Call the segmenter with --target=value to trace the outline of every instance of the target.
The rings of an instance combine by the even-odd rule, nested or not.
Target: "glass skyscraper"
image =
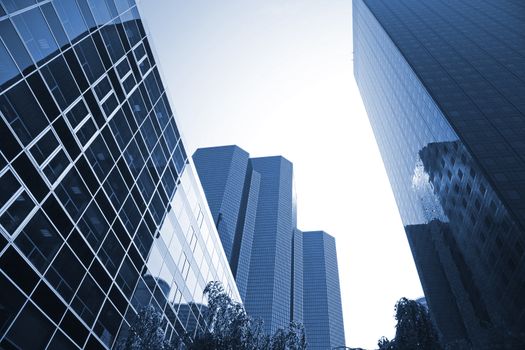
[[[504,345],[522,347],[525,337],[525,145],[525,48],[522,29],[525,25],[525,4],[515,0],[488,1],[356,0],[353,5],[355,74],[385,165],[414,256],[430,311],[445,343],[469,343],[478,348],[495,349]]]
[[[221,238],[229,246],[240,247],[230,262],[237,273],[235,277],[249,316],[263,319],[267,333],[273,333],[279,328],[285,328],[290,321],[306,323],[306,312],[310,312],[310,322],[306,331],[318,348],[329,348],[330,344],[339,346],[344,345],[343,323],[334,239],[323,232],[303,234],[297,227],[296,197],[293,182],[293,164],[281,156],[256,158],[249,158],[248,153],[236,146],[222,146],[199,149],[192,155]],[[239,271],[247,271],[247,278],[239,275]],[[314,238],[305,246],[306,237]],[[305,280],[312,277],[310,283]]]
[[[203,326],[203,288],[209,280],[220,280],[236,300],[240,298],[212,218],[186,154],[143,24],[133,0],[1,0],[0,5],[0,278],[0,348],[39,349],[111,348],[124,336],[138,309],[149,303],[162,313],[167,338],[177,337]]]
[[[335,239],[323,231],[303,232],[302,240],[303,250],[303,312],[305,332],[308,343],[308,349],[321,350],[345,346],[345,340],[337,259]]]

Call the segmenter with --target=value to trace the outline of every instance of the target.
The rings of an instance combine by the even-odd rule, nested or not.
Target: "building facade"
[[[304,232],[302,239],[303,243],[303,314],[305,331],[309,349],[315,350],[330,349],[345,346],[345,339],[337,259],[335,239],[323,231]]]
[[[307,324],[306,313],[310,309],[310,321],[306,339],[312,347],[312,340],[318,348],[344,345],[344,335],[335,245],[335,240],[324,232],[304,233],[297,228],[297,205],[295,189],[293,183],[293,164],[283,157],[249,158],[249,154],[235,145],[198,149],[193,156],[195,164],[214,217],[218,218],[220,214],[225,222],[238,222],[232,247],[246,245],[250,250],[241,248],[237,259],[230,260],[233,271],[237,271],[236,279],[249,316],[263,319],[266,332],[272,334],[279,328],[286,328],[291,321]],[[247,266],[247,284],[243,294],[244,277],[238,275],[243,265]],[[309,245],[305,246],[305,237],[311,237]],[[233,235],[227,232],[221,233],[221,223],[218,228],[220,234]],[[307,284],[306,279],[316,277]]]
[[[444,340],[470,343],[481,348],[497,348],[505,345],[522,346],[525,333],[525,223],[525,103],[525,51],[519,30],[525,23],[522,2],[509,0],[493,2],[466,1],[358,0],[353,4],[354,28],[355,76],[384,162],[404,225],[407,232],[430,311]],[[455,328],[443,323],[446,315],[455,319]],[[447,302],[442,293],[451,296]],[[434,275],[429,271],[442,271]]]
[[[51,1],[0,1],[0,132],[0,348],[37,349],[112,349],[123,336],[141,306],[151,304],[162,313],[167,338],[177,337],[203,326],[203,289],[209,280],[220,280],[236,300],[240,298],[214,223],[186,154],[140,15],[133,1],[55,0]]]

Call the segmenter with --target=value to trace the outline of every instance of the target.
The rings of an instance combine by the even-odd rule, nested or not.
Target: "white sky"
[[[298,227],[303,230],[324,230],[336,237],[347,346],[375,348],[379,336],[393,337],[395,322],[393,316],[395,302],[401,297],[417,298],[423,295],[405,235],[377,146],[353,76],[351,0],[208,0],[142,0],[139,6],[149,27],[165,81],[178,115],[178,121],[189,155],[198,147],[237,144],[254,156],[282,155],[293,162],[298,202]]]

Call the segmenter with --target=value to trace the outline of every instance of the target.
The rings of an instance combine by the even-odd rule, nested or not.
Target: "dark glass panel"
[[[63,150],[60,150],[48,164],[43,170],[45,175],[52,184],[56,181],[70,163],[70,161]]]
[[[76,134],[78,138],[82,145],[86,145],[87,143],[93,136],[98,130],[97,126],[92,118],[89,118],[83,126],[78,130]]]
[[[80,176],[74,167],[61,182],[56,189],[55,192],[58,197],[72,218],[76,221],[87,206],[91,197],[87,188],[82,181]]]
[[[147,114],[146,106],[138,88],[133,93],[129,98],[129,102],[138,124],[141,124],[145,118]]]
[[[124,202],[125,199],[129,192],[121,176],[116,167],[110,172],[110,173],[107,179],[104,184],[104,189],[105,189],[110,201],[114,204],[116,208],[120,208]]]
[[[97,28],[96,24],[88,4],[86,0],[77,0],[80,10],[89,30],[92,32],[93,31]]]
[[[119,286],[127,297],[130,298],[136,283],[139,277],[139,274],[133,266],[133,265],[127,256],[123,262],[118,274],[116,281]]]
[[[90,266],[92,261],[93,261],[94,255],[77,229],[75,229],[71,234],[67,240],[67,242],[76,255],[80,260],[81,262],[86,268]]]
[[[0,135],[2,135],[3,142],[0,142],[0,149],[1,151],[8,161],[11,161],[16,155],[20,153],[22,149],[20,145],[18,140],[16,139],[11,131],[8,127],[3,118],[0,118]]]
[[[40,7],[51,29],[51,31],[58,43],[60,48],[65,48],[66,45],[70,45],[68,39],[60,21],[51,3],[47,3]]]
[[[91,84],[95,82],[104,72],[105,70],[98,52],[92,39],[89,37],[75,45],[74,49],[79,59],[81,65],[88,79]]]
[[[108,290],[110,286],[111,282],[111,279],[107,272],[104,269],[100,263],[96,258],[89,270],[89,271],[91,275],[100,286],[101,286],[102,290]]]
[[[114,24],[110,24],[100,29],[100,32],[103,38],[110,56],[115,63],[123,56],[125,52]]]
[[[69,38],[71,42],[75,42],[77,40],[87,32],[87,28],[82,16],[79,8],[76,1],[66,0],[54,0],[53,3],[64,27]]]
[[[53,99],[53,98],[39,73],[34,73],[27,78],[28,83],[46,115],[48,120],[52,121],[57,117],[60,112],[57,105]]]
[[[6,337],[10,341],[20,349],[43,349],[45,348],[55,329],[52,323],[31,303],[28,302],[17,318],[14,324],[10,329]],[[28,336],[28,330],[30,330],[30,336]]]
[[[127,59],[126,57],[124,60],[119,63],[116,67],[117,72],[120,78],[122,79],[131,69],[131,68]]]
[[[0,272],[0,334],[5,334],[6,329],[13,320],[15,316],[18,312],[22,306],[26,299],[24,295]]]
[[[4,229],[9,233],[13,234],[18,227],[22,222],[29,214],[35,205],[25,190],[18,195],[18,197],[11,204],[2,214],[0,217],[0,222]]]
[[[95,333],[103,340],[109,348],[113,342],[116,335],[121,322],[122,322],[122,317],[117,311],[113,305],[107,299],[96,323],[94,329]]]
[[[21,185],[14,175],[13,175],[11,171],[8,171],[2,175],[0,179],[0,208],[4,206],[7,202],[15,193],[21,186]]]
[[[121,153],[112,134],[109,125],[102,130],[102,132],[103,136],[106,143],[110,152],[111,152],[114,158],[117,159],[120,157]]]
[[[144,161],[140,152],[134,140],[133,139],[128,146],[123,154],[129,168],[135,177],[138,177],[140,171],[144,165]]]
[[[110,69],[109,71],[108,69],[108,75],[111,81],[111,82],[120,102],[123,102],[125,99],[124,93],[118,79],[114,69]]]
[[[35,99],[25,81],[21,81],[2,96],[0,96],[0,110],[23,144],[26,145],[36,137],[48,124],[48,120]]]
[[[67,67],[65,60],[62,56],[59,56],[41,69],[43,76],[55,98],[62,109],[65,109],[81,94],[70,71]]]
[[[57,52],[58,48],[57,44],[51,33],[49,28],[39,8],[33,8],[33,9],[22,13],[12,18],[13,21],[19,32],[21,37],[32,56],[35,62],[39,63],[41,61],[48,60],[53,53]]]
[[[45,275],[46,278],[59,294],[68,302],[70,301],[81,280],[85,274],[85,270],[77,258],[67,246],[63,246]]]
[[[64,330],[73,340],[77,345],[82,346],[85,342],[89,334],[88,330],[71,311],[67,311],[67,312],[62,321],[59,327]]]
[[[41,201],[46,196],[49,191],[47,186],[26,154],[22,152],[12,163],[13,167],[22,179],[31,194],[35,197],[37,201]]]
[[[91,193],[96,193],[100,186],[96,179],[96,178],[88,163],[84,157],[80,157],[77,162],[76,165],[77,169],[82,176],[84,181],[88,187]]]
[[[122,247],[113,233],[109,232],[103,244],[101,249],[98,254],[103,264],[107,269],[113,277],[115,275],[121,263],[125,253]]]
[[[136,204],[133,201],[132,196],[129,196],[126,201],[120,213],[119,214],[121,218],[129,232],[133,233],[137,229],[140,219],[140,213],[138,212]]]
[[[88,325],[92,325],[101,307],[104,300],[104,295],[99,286],[95,282],[91,276],[87,275],[76,294],[76,295],[72,303],[73,308]]]
[[[103,41],[100,32],[97,31],[92,34],[92,37],[104,65],[105,69],[106,70],[110,68],[111,68],[112,64],[110,57],[104,42]]]
[[[139,86],[139,88],[140,90],[146,106],[146,111],[149,112],[152,108],[152,103],[150,98],[145,87],[144,82],[141,82]]]
[[[126,299],[115,284],[114,284],[111,289],[109,293],[109,297],[112,302],[119,312],[123,315],[125,312],[128,305],[128,303]]]
[[[81,152],[80,148],[65,120],[63,117],[59,117],[53,124],[54,129],[57,131],[57,134],[64,145],[64,148],[67,152],[72,160],[75,160]]]
[[[0,22],[0,35],[4,43],[14,59],[18,66],[20,70],[26,74],[34,69],[34,64],[25,47],[23,43],[10,20],[4,20]]]
[[[112,87],[107,77],[105,77],[101,79],[101,80],[94,88],[94,90],[97,96],[99,101],[103,99],[112,89]]]
[[[126,118],[123,112],[120,109],[114,116],[109,123],[115,137],[121,149],[124,150],[131,139],[133,135],[131,129],[127,123]]]
[[[89,86],[87,79],[82,69],[79,61],[73,49],[65,51],[64,56],[68,65],[72,72],[76,82],[78,85],[81,91],[85,91]]]
[[[133,46],[140,41],[141,36],[135,20],[133,18],[130,11],[129,13],[129,11],[121,15],[121,20],[123,24],[125,31],[126,35],[131,46]]]
[[[26,261],[18,254],[12,246],[10,245],[0,258],[0,268],[15,282],[17,286],[21,288],[25,293],[29,295],[36,285],[39,279],[39,277]]]
[[[106,347],[105,347],[101,344],[99,340],[98,340],[92,335],[91,335],[86,345],[86,349],[95,350],[106,350]]]
[[[73,227],[73,225],[62,208],[59,203],[53,195],[50,195],[46,200],[42,206],[42,208],[58,230],[62,237],[67,237],[67,236]]]
[[[84,97],[86,102],[99,128],[103,127],[105,123],[105,117],[104,117],[96,99],[91,89],[89,89],[85,92]]]
[[[117,99],[114,94],[111,94],[104,102],[102,105],[102,107],[108,119],[113,112],[118,106],[119,103],[118,103]]]
[[[106,220],[102,214],[100,210],[93,201],[86,210],[78,224],[80,228],[81,232],[93,249],[95,251],[97,251],[108,232],[109,226]]]
[[[18,247],[41,273],[43,273],[54,257],[62,245],[63,241],[59,234],[48,219],[40,209],[33,217],[16,238],[15,243]]]
[[[61,331],[57,331],[50,342],[48,348],[49,350],[56,349],[65,350],[74,349],[74,350],[78,349]]]
[[[67,307],[64,304],[56,295],[44,282],[40,282],[35,291],[32,295],[31,298],[54,322],[58,323],[62,317]]]
[[[85,119],[89,112],[86,106],[83,102],[83,100],[80,100],[75,106],[71,108],[69,112],[66,115],[67,118],[72,128],[74,129]]]
[[[86,157],[94,170],[100,182],[104,180],[111,168],[113,164],[113,160],[105,143],[103,138],[99,135],[91,144],[86,151]]]

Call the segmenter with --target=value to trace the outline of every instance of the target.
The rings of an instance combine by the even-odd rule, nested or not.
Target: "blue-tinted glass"
[[[103,0],[87,0],[87,1],[92,12],[94,16],[96,23],[97,24],[101,26],[107,23],[111,20],[111,16],[109,10],[105,1]]]
[[[31,154],[38,164],[42,164],[56,149],[60,145],[57,139],[51,130],[48,130],[40,139],[30,150]]]
[[[4,90],[4,84],[9,83],[9,81],[15,77],[20,74],[17,67],[2,42],[0,42],[0,91]]]
[[[88,191],[76,169],[73,168],[61,182],[55,191],[59,199],[73,219],[76,221],[87,206],[90,196]]]
[[[19,316],[18,316],[16,321],[10,329],[6,337],[12,344],[16,344],[17,347],[23,349],[30,349],[45,348],[55,328],[49,320],[31,303],[27,303]],[[27,332],[27,325],[33,325],[34,327],[30,337]]]
[[[44,173],[50,182],[54,183],[63,172],[70,163],[69,159],[63,150],[60,150],[47,165],[44,169]]]
[[[4,21],[0,21],[0,35],[4,43],[14,59],[18,66],[21,71],[27,73],[25,70],[31,67],[32,68],[33,63],[22,41],[16,31],[11,21],[7,20],[2,20]]]
[[[13,16],[13,21],[19,32],[21,37],[36,63],[47,58],[58,49],[56,42],[51,33],[49,28],[38,7],[33,9],[22,13],[14,17]]]
[[[0,178],[0,207],[3,207],[7,202],[15,193],[21,186],[16,178],[11,171],[7,171],[7,172],[3,174]]]
[[[68,0],[55,0],[53,3],[69,38],[72,42],[76,41],[79,37],[83,36],[87,32],[87,28],[77,4],[76,1]]]
[[[60,47],[62,47],[68,44],[68,39],[60,21],[53,7],[49,2],[41,7],[43,14],[49,25],[54,36]]]
[[[7,10],[8,14],[24,8],[35,4],[35,0],[3,0],[2,3],[3,7]]]
[[[26,299],[20,291],[2,274],[0,274],[0,305],[2,312],[0,318],[0,333],[5,334],[7,328],[13,320],[19,311]]]
[[[112,60],[115,62],[119,60],[124,54],[124,49],[121,42],[116,28],[114,24],[110,24],[100,29],[102,30],[100,31],[105,43]]]

